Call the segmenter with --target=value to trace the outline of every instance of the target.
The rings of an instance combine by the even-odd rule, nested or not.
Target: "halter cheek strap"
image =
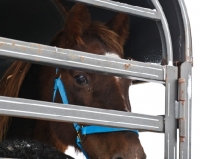
[[[53,98],[53,102],[55,102],[55,98],[56,96],[57,90],[59,90],[59,94],[60,93],[63,104],[68,104],[69,103],[68,100],[67,95],[65,90],[64,85],[60,77],[58,78],[56,78],[54,82],[54,89]]]
[[[68,100],[67,95],[65,90],[64,85],[60,77],[58,78],[56,78],[54,84],[53,100],[53,102],[55,102],[55,98],[56,96],[57,90],[59,90],[59,94],[60,93],[63,104],[68,104]],[[81,138],[79,134],[80,134],[81,130],[81,128],[79,124],[75,123],[73,123],[74,127],[77,132],[78,135],[77,136],[76,142],[78,146],[84,154],[87,159],[89,159],[89,158],[87,154],[84,150],[81,143]],[[57,70],[56,71],[57,73]]]
[[[81,142],[82,144],[81,137],[83,135],[87,135],[101,133],[117,132],[124,131],[130,131],[136,133],[139,137],[138,130],[132,130],[121,128],[117,128],[111,127],[90,125],[88,126],[80,126],[79,124],[75,123],[73,123],[74,127],[77,132],[77,138],[76,142],[78,146],[84,154],[87,159],[89,159],[88,155],[87,154],[83,148]],[[64,85],[60,77],[55,79],[54,87],[53,98],[53,102],[55,101],[55,97],[56,97],[57,90],[59,90],[63,104],[68,104],[68,100],[66,91],[64,87]],[[57,73],[57,70],[56,71]]]

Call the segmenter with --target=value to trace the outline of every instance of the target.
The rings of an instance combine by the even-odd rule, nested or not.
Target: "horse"
[[[128,92],[133,80],[113,76],[68,69],[58,68],[47,66],[35,65],[24,62],[15,62],[13,65],[13,71],[10,68],[5,75],[6,82],[1,82],[6,85],[3,94],[17,96],[25,98],[34,99],[51,102],[54,88],[54,80],[60,76],[67,94],[69,103],[71,104],[97,108],[117,110],[120,111],[131,112],[131,109]],[[62,30],[58,32],[52,40],[51,45],[57,47],[75,50],[82,51],[94,54],[118,58],[124,58],[123,47],[128,37],[129,18],[126,14],[118,13],[109,21],[106,24],[98,21],[91,21],[90,14],[85,4],[77,3],[66,14],[66,21]],[[26,119],[12,118],[4,116],[2,121],[1,127],[4,131],[0,133],[8,139],[10,135],[13,138],[33,138],[34,140],[41,141],[56,147],[59,151],[64,152],[69,145],[74,146],[77,151],[81,151],[80,147],[77,146],[76,141],[77,133],[72,123]],[[137,134],[131,131],[122,131],[118,132],[107,133],[87,135],[82,143],[82,146],[84,150],[91,159],[145,159],[146,155],[141,144]],[[55,100],[56,103],[62,103],[61,96],[57,93]],[[18,86],[15,85],[17,79],[19,79]],[[12,89],[11,85],[12,85],[17,89]],[[12,72],[12,76],[7,76]],[[9,128],[10,121],[11,123]]]

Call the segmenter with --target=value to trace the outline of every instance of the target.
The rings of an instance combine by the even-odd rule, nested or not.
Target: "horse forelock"
[[[94,36],[98,37],[106,46],[115,52],[115,54],[117,54],[121,57],[123,57],[123,46],[121,45],[120,44],[118,40],[121,37],[118,34],[111,30],[104,24],[100,22],[93,22],[88,30],[88,34]]]
[[[83,34],[82,36],[78,36],[78,33],[76,36],[72,35],[71,36],[69,35],[66,36],[65,41],[66,42],[64,47],[69,48],[73,48],[73,46],[78,45],[81,47],[86,47],[84,46],[88,45],[86,40],[84,39],[96,39],[105,46],[106,46],[109,51],[111,51],[116,54],[120,57],[123,58],[123,46],[119,43],[118,39],[121,37],[118,34],[111,30],[104,24],[100,22],[92,22],[88,28]],[[72,28],[75,29],[77,28]]]

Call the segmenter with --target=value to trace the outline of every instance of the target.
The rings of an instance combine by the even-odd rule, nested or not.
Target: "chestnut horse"
[[[32,65],[27,75],[20,90],[20,97],[43,100],[44,101],[52,101],[52,98],[54,86],[54,79],[60,76],[64,84],[67,94],[69,103],[72,104],[98,108],[126,111],[130,112],[131,108],[129,100],[129,87],[132,81],[128,79],[92,73],[85,72],[78,70],[63,69],[59,67],[58,74],[55,73],[56,68],[47,66],[37,66]],[[98,22],[91,21],[89,12],[84,4],[77,4],[66,14],[66,22],[64,27],[53,39],[51,45],[57,47],[71,49],[90,53],[118,58],[123,58],[123,47],[128,35],[128,16],[119,12],[115,17],[105,24]],[[96,134],[86,136],[82,144],[82,147],[91,159],[145,159],[146,156],[136,133],[130,131],[117,132]],[[69,145],[74,146],[79,152],[80,150],[76,143],[76,138],[77,134],[72,123],[57,122],[51,121],[44,121],[38,120],[34,125],[32,138],[53,145],[59,150],[63,152],[66,150]],[[54,102],[63,103],[60,96],[58,92]],[[19,123],[17,128],[22,127],[26,127],[26,124]],[[16,130],[10,134],[14,135]],[[27,63],[23,62],[21,63],[28,65]],[[24,69],[25,66],[21,68]]]

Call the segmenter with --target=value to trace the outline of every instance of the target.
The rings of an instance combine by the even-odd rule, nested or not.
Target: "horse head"
[[[130,112],[131,108],[129,100],[129,87],[131,84],[131,80],[123,78],[93,73],[86,72],[78,70],[65,69],[59,68],[58,73],[55,73],[55,68],[51,68],[43,65],[40,75],[40,79],[42,84],[41,96],[42,100],[51,101],[52,99],[54,80],[57,76],[60,76],[64,84],[67,94],[69,103],[72,104],[98,108],[126,111]],[[66,23],[64,27],[53,39],[51,45],[58,47],[76,50],[106,56],[117,58],[124,58],[123,50],[123,46],[128,36],[128,24],[129,20],[127,15],[119,13],[106,24],[98,22],[91,21],[89,12],[84,4],[76,4],[69,12],[66,16]],[[119,132],[96,134],[86,136],[82,144],[83,148],[90,158],[107,159],[145,159],[146,157],[137,135],[133,132]],[[71,123],[55,122],[48,122],[49,128],[47,133],[51,134],[52,142],[59,149],[63,151],[68,145],[74,146],[77,150],[79,149],[76,143],[76,131]],[[59,103],[62,103],[61,97],[57,94],[55,101]]]

